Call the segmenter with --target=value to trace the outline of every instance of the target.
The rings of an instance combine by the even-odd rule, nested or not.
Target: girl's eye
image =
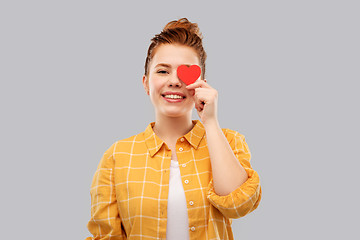
[[[159,73],[166,73],[168,72],[164,70],[160,70],[160,71],[157,72]]]

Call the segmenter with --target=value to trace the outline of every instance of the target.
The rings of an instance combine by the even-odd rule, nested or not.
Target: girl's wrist
[[[221,129],[217,119],[210,119],[208,120],[204,123],[203,124],[205,128],[206,132],[208,130],[217,129],[215,128]]]

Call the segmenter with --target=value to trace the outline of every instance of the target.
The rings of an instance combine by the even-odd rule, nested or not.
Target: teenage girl
[[[168,23],[160,34],[155,35],[149,47],[145,64],[145,72],[142,79],[143,86],[154,107],[155,113],[155,122],[150,123],[143,132],[125,139],[116,141],[105,152],[94,175],[91,187],[91,218],[87,226],[93,236],[86,239],[120,240],[129,239],[166,239],[170,240],[233,239],[231,224],[233,219],[243,217],[257,208],[261,198],[260,178],[250,165],[250,151],[243,135],[233,130],[220,127],[217,115],[218,91],[208,84],[205,78],[205,67],[206,55],[202,43],[202,36],[196,23],[192,23],[185,18]],[[195,82],[187,85],[178,75],[178,68],[181,64],[189,67],[195,65],[200,66],[201,74]],[[192,120],[192,111],[194,106],[201,120]]]

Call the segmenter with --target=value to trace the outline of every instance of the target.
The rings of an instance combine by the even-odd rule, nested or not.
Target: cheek
[[[150,83],[149,81],[149,86],[150,92],[156,93],[154,92],[159,92],[163,86],[164,85],[160,79],[158,79],[154,78],[156,79],[151,79]]]
[[[157,100],[160,96],[161,98],[161,92],[162,92],[161,88],[162,90],[161,86],[155,85],[150,85],[149,88],[149,96],[152,100],[157,101],[156,98]]]
[[[150,89],[150,95],[155,96],[153,95],[158,95],[159,93],[159,89],[155,86],[148,86],[150,87],[149,91]]]
[[[195,92],[195,90],[194,89],[190,89],[189,91],[188,89],[188,93],[192,98],[194,96]]]
[[[193,98],[191,101],[191,105],[195,106],[195,102]]]

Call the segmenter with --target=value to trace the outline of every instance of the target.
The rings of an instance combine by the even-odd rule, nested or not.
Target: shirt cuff
[[[251,169],[245,169],[248,173],[248,178],[243,184],[227,195],[222,196],[217,194],[214,189],[213,182],[213,177],[210,182],[209,181],[207,198],[213,206],[217,208],[225,217],[230,218],[239,218],[244,216],[256,209],[259,204],[261,197],[261,189],[259,176],[255,170]]]

